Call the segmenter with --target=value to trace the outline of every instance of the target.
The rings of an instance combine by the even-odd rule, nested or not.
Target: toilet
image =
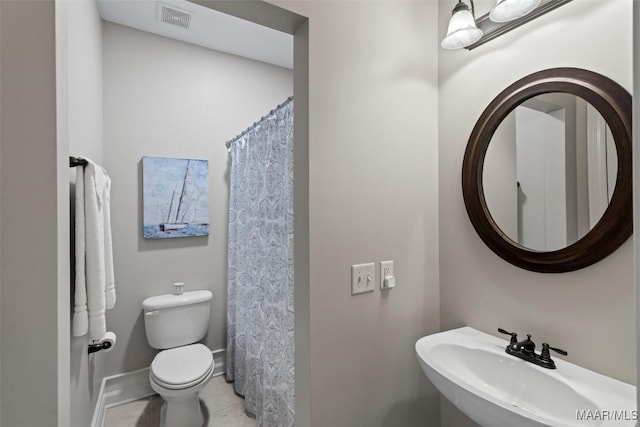
[[[208,328],[212,293],[206,289],[182,293],[182,284],[176,284],[176,293],[149,297],[143,301],[146,337],[151,347],[162,350],[154,358],[150,368],[149,380],[152,389],[160,395],[164,401],[161,410],[160,427],[202,427],[204,422],[199,400],[199,393],[206,385],[212,376],[215,366],[211,350],[204,345],[196,343],[205,336]]]

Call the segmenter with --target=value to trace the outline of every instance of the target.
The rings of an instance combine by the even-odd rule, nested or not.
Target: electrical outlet
[[[390,289],[395,287],[395,278],[394,274],[393,261],[380,261],[380,289],[384,290],[385,289]]]
[[[353,295],[369,292],[373,292],[375,287],[375,263],[367,263],[365,264],[357,264],[351,266],[351,290]]]

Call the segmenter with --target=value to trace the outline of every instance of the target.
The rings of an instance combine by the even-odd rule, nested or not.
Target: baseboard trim
[[[105,418],[106,410],[112,407],[124,404],[156,394],[149,384],[149,367],[134,371],[106,377],[102,380],[101,385],[97,399],[96,407],[92,418],[91,427],[103,427]],[[212,377],[223,375],[225,372],[226,349],[212,350],[215,366]]]
[[[106,378],[103,378],[98,395],[94,412],[91,423],[91,427],[103,427],[106,410],[105,405],[104,398],[103,400]]]

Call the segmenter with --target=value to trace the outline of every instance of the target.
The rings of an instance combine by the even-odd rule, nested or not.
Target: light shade
[[[542,0],[497,0],[497,4],[490,12],[489,17],[492,22],[506,22],[517,19],[526,15],[539,6]]]
[[[460,2],[453,8],[453,14],[449,22],[447,34],[441,42],[441,46],[446,49],[459,49],[470,45],[476,42],[482,37],[483,33],[476,25],[475,20],[467,5]]]

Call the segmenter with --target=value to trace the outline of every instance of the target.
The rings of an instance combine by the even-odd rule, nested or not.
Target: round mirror
[[[612,197],[617,173],[617,157],[614,140],[606,121],[593,106],[583,99],[573,94],[554,92],[535,96],[521,103],[502,120],[492,137],[486,152],[483,171],[483,188],[488,209],[497,226],[513,241],[526,248],[538,251],[551,251],[565,248],[586,235],[600,221]]]
[[[497,254],[511,263],[530,270],[544,272],[563,272],[582,268],[604,258],[620,246],[632,233],[631,166],[631,96],[624,88],[604,76],[584,70],[569,68],[542,71],[523,78],[506,89],[485,109],[470,137],[463,164],[463,196],[471,222],[483,241]]]

